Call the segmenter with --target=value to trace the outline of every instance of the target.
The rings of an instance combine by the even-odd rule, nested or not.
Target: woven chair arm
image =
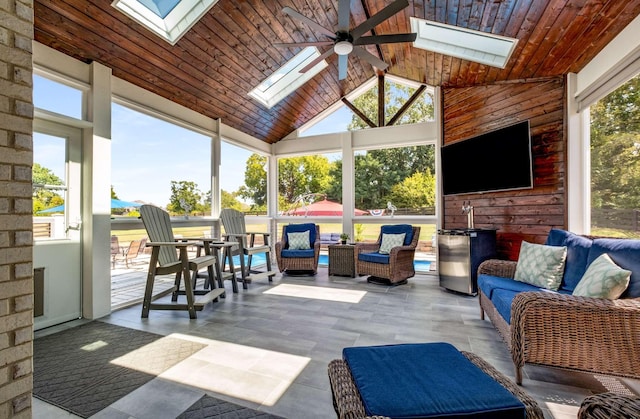
[[[378,251],[380,244],[378,243],[357,243],[355,246],[355,253],[356,255],[360,253],[369,253]]]
[[[578,419],[598,419],[621,418],[635,418],[640,417],[640,398],[613,393],[603,393],[592,395],[585,398],[580,407],[578,414]]]
[[[517,263],[516,261],[502,260],[494,259],[490,259],[481,263],[478,268],[478,275],[483,274],[506,278],[513,278],[515,274],[515,271]]]
[[[511,351],[515,367],[522,367],[525,361],[530,362],[547,364],[612,373],[619,375],[637,375],[638,366],[634,366],[631,360],[627,365],[627,359],[635,358],[640,351],[640,298],[610,300],[534,291],[518,293],[514,298],[511,307]],[[625,363],[624,367],[616,365],[620,362]]]

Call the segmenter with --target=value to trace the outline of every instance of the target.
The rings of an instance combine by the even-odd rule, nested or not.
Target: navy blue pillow
[[[388,234],[398,234],[405,233],[404,244],[405,246],[410,244],[413,238],[413,230],[412,225],[406,224],[398,224],[394,225],[385,225],[381,226],[381,233]]]
[[[635,298],[640,297],[640,240],[628,239],[594,239],[592,248],[588,258],[588,265],[603,253],[607,253],[615,264],[632,272],[627,290],[621,296],[621,298]]]
[[[316,240],[316,225],[313,223],[306,223],[302,224],[290,224],[285,226],[284,237],[287,242],[287,233],[294,232],[299,232],[310,231],[309,237],[310,241],[310,244],[312,248]]]
[[[552,229],[549,233],[545,244],[553,246],[567,246],[567,255],[565,263],[565,269],[560,289],[562,290],[573,291],[580,280],[586,271],[588,264],[587,262],[592,243],[592,240],[564,230],[556,229]]]
[[[422,343],[379,346],[344,348],[343,357],[348,365],[360,394],[368,416],[378,415],[396,418],[449,418],[453,417],[498,419],[515,418],[525,418],[525,409],[521,401],[471,362],[453,346],[447,343]]]

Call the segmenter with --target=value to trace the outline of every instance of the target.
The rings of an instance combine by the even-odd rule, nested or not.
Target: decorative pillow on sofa
[[[378,253],[383,254],[389,254],[391,249],[394,247],[403,245],[405,237],[405,233],[399,234],[389,234],[383,233],[382,235],[381,244]]]
[[[303,250],[310,249],[309,234],[309,230],[302,232],[293,232],[287,233],[287,238],[290,250]]]
[[[621,268],[612,261],[607,253],[601,255],[592,262],[587,269],[584,275],[574,290],[573,295],[579,296],[599,298],[616,299],[625,291],[630,281],[631,271],[627,270]]]
[[[549,246],[530,243],[523,241],[521,247],[514,277],[515,280],[527,283],[551,290],[558,290],[563,276],[567,250],[566,246]]]

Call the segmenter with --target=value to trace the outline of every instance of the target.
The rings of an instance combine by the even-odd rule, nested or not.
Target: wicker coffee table
[[[367,417],[363,403],[347,363],[342,359],[337,359],[329,362],[328,371],[332,393],[334,406],[339,419],[354,418],[363,418]],[[544,419],[544,414],[535,400],[509,379],[484,360],[471,352],[460,351],[463,355],[479,368],[486,374],[492,378],[510,392],[524,404],[526,412],[527,419]]]
[[[328,248],[329,268],[328,266],[329,275],[339,275],[355,277],[355,246],[346,244],[347,245],[329,245]]]

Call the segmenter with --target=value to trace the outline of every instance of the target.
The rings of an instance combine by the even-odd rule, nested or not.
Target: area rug
[[[97,321],[89,323],[34,340],[34,396],[82,417],[88,417],[98,412],[206,346],[199,343],[127,328]]]
[[[285,419],[268,413],[252,409],[204,395],[195,403],[176,419],[209,419],[213,418],[218,419]]]

